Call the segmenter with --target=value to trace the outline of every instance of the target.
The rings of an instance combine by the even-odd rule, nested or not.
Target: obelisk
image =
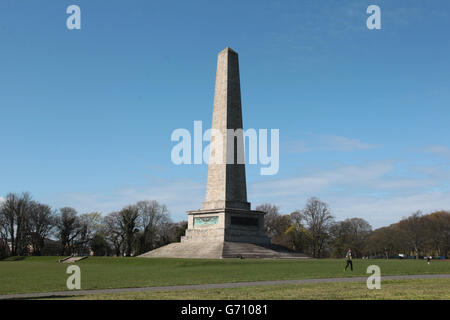
[[[200,258],[234,258],[238,257],[265,258],[295,257],[291,254],[280,252],[271,247],[270,240],[265,233],[264,224],[264,212],[252,210],[247,198],[245,167],[243,151],[244,137],[242,133],[243,128],[238,54],[228,47],[221,51],[218,55],[212,125],[211,141],[205,201],[199,210],[188,211],[188,227],[185,234],[178,243],[172,243],[141,255],[139,257]],[[218,144],[217,137],[221,137],[222,143]]]
[[[243,159],[243,154],[238,154],[238,146],[242,152],[244,140],[243,134],[231,135],[229,129],[235,130],[243,128],[238,54],[228,47],[219,53],[217,65],[214,102],[213,109],[212,129],[221,134],[221,155],[221,163],[216,163],[216,161],[211,161],[208,168],[208,175],[206,191],[206,198],[202,205],[202,210],[222,208],[231,208],[250,209],[250,205],[247,201],[245,166]],[[213,156],[216,151],[215,141],[211,141],[210,154],[210,159],[216,160]],[[240,161],[237,160],[239,155],[241,156]]]
[[[250,204],[247,200],[246,180],[243,147],[244,143],[241,98],[238,53],[227,47],[218,54],[212,124],[212,131],[216,131],[216,135],[211,137],[210,154],[205,201],[202,204],[201,210],[188,211],[188,229],[181,241],[201,241],[205,242],[220,241],[243,242],[264,245],[270,244],[270,240],[266,235],[264,229],[264,213],[250,209]],[[216,142],[219,135],[221,143]]]

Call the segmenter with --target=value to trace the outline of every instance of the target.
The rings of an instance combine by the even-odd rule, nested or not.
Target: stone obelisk
[[[261,258],[275,258],[290,257],[303,258],[304,255],[289,253],[270,246],[270,239],[266,235],[264,227],[264,213],[259,211],[251,210],[247,198],[246,182],[243,149],[243,136],[235,133],[243,129],[238,54],[227,46],[218,56],[212,126],[216,134],[211,133],[210,156],[205,200],[202,204],[201,210],[188,211],[188,227],[185,236],[181,237],[181,242],[173,243],[140,255],[141,257],[202,258],[234,258],[238,257]],[[221,137],[222,143],[218,143],[217,137]]]
[[[266,235],[264,229],[264,212],[250,210],[250,205],[247,201],[246,179],[243,149],[244,137],[242,133],[243,128],[240,83],[238,54],[228,47],[218,54],[213,112],[212,131],[216,131],[216,135],[212,135],[210,149],[210,162],[208,168],[208,174],[205,200],[202,204],[201,210],[188,211],[188,229],[182,241],[215,241],[213,240],[250,243],[264,245],[268,245],[270,240]]]
[[[245,166],[242,157],[238,162],[238,146],[243,147],[243,135],[228,135],[227,129],[243,129],[240,84],[238,54],[228,47],[219,53],[217,67],[213,112],[212,129],[220,133],[222,137],[220,146],[221,150],[222,160],[220,164],[211,161],[208,168],[208,176],[206,192],[206,198],[202,205],[202,210],[222,208],[229,208],[250,209],[250,205],[247,201]],[[212,159],[215,152],[214,141],[212,141],[210,151]]]

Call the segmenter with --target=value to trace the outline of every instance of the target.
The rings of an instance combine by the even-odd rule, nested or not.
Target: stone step
[[[154,258],[158,257],[177,258],[199,258],[220,259],[222,256],[223,246],[223,242],[211,242],[207,243],[199,241],[193,241],[185,240],[179,243],[173,243],[151,251],[141,255],[139,257]]]
[[[222,241],[201,241],[182,238],[182,242],[178,243],[173,243],[151,251],[139,256],[149,258],[155,257],[180,258],[206,258],[210,259],[231,258],[269,258],[273,259],[278,258],[289,259],[308,258],[306,255],[286,251],[288,250],[283,251],[279,248],[273,248],[265,247],[249,243],[232,242]]]
[[[265,247],[249,243],[231,242],[224,242],[224,247],[222,257],[225,258],[295,258],[307,258],[307,256],[302,254],[290,252],[286,249],[282,251],[278,248]]]
[[[88,256],[72,256],[59,260],[60,263],[74,263],[88,258]]]

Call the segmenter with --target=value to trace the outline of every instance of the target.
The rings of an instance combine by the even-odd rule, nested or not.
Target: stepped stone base
[[[309,258],[306,255],[298,253],[291,252],[287,249],[276,246],[263,246],[249,243],[222,241],[211,241],[207,242],[199,241],[185,241],[177,243],[173,243],[151,251],[137,257],[152,258],[195,258],[210,259],[233,258],[251,258],[294,259]]]
[[[191,211],[188,212],[188,228],[184,236],[181,237],[181,242],[177,243],[173,243],[138,256],[149,258],[155,257],[178,258],[197,258],[210,259],[233,258],[308,258],[305,255],[289,251],[287,248],[271,245],[270,239],[266,234],[264,228],[264,213],[259,211],[251,210],[244,208],[223,208],[219,209],[211,209]]]

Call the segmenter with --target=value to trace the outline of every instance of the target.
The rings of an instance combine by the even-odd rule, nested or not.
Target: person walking
[[[348,266],[350,265],[351,269],[352,272],[353,270],[352,257],[352,253],[350,247],[348,251],[347,250],[346,259],[346,265],[344,271],[347,271]]]

